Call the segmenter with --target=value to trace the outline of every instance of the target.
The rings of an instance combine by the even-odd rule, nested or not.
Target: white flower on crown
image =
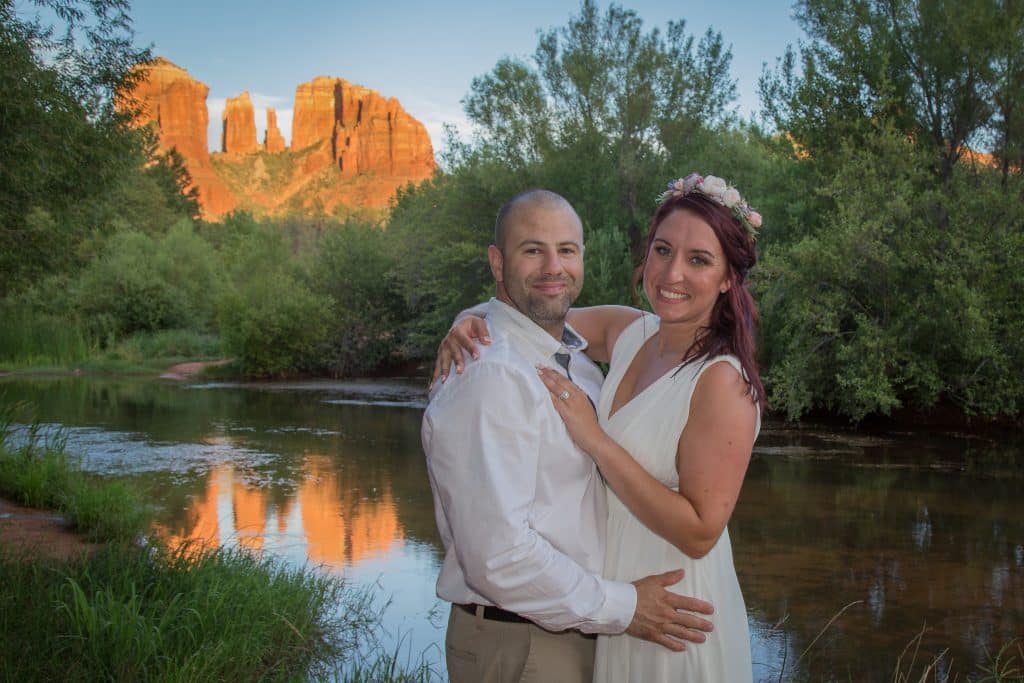
[[[702,176],[694,172],[684,178],[680,178],[669,182],[666,191],[661,194],[657,200],[659,204],[672,197],[681,197],[696,191],[717,203],[729,209],[731,214],[742,224],[752,239],[756,239],[758,230],[762,224],[762,216],[750,207],[742,197],[737,189],[731,186],[722,178],[715,176]]]
[[[706,176],[701,184],[697,188],[704,194],[709,196],[721,202],[721,198],[728,188],[728,184],[721,178],[714,176]]]
[[[726,189],[721,198],[722,203],[728,208],[732,208],[741,202],[741,197],[739,192],[733,186]]]

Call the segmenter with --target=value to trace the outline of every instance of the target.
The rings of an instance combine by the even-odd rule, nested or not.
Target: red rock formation
[[[244,91],[240,96],[233,98],[228,98],[222,116],[221,151],[231,153],[252,153],[258,150],[254,113],[253,106],[248,92]]]
[[[275,153],[282,152],[285,148],[285,142],[277,125],[276,111],[272,108],[267,108],[266,113],[267,121],[266,130],[263,147],[266,152],[271,153]]]
[[[120,93],[117,104],[121,110],[133,109],[137,111],[135,125],[154,125],[161,150],[175,148],[184,159],[194,184],[199,190],[200,202],[204,215],[211,217],[219,216],[234,209],[238,202],[211,166],[207,142],[208,113],[206,99],[209,89],[206,85],[191,78],[187,72],[166,59],[158,58],[149,64],[136,67],[142,74],[130,92]]]
[[[343,176],[350,177],[362,173],[373,173],[418,180],[430,176],[436,167],[428,134],[422,124],[407,114],[396,99],[383,97],[377,91],[353,85],[342,79],[334,79],[322,76],[297,87],[291,148],[297,151],[318,144],[320,148],[306,159],[306,169],[312,171],[324,167],[327,161],[336,163]]]
[[[133,99],[141,111],[136,122],[155,126],[162,148],[176,147],[184,159],[199,193],[203,216],[214,219],[239,207],[262,214],[301,210],[344,214],[356,208],[385,210],[397,187],[429,177],[436,169],[430,141],[423,125],[408,114],[396,99],[384,97],[374,90],[350,84],[341,78],[318,77],[296,88],[290,164],[266,165],[261,153],[283,152],[285,148],[273,109],[267,110],[267,132],[262,146],[257,144],[252,104],[247,92],[228,100],[224,113],[221,146],[227,153],[210,156],[207,145],[207,86],[192,79],[185,71],[162,58],[141,68],[146,73],[131,93],[124,94],[122,106]]]

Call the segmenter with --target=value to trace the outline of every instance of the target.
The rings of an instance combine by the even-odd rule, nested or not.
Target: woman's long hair
[[[642,283],[645,266],[657,228],[673,212],[679,210],[689,211],[700,217],[710,226],[722,247],[732,285],[714,304],[708,325],[698,332],[696,339],[683,356],[681,366],[702,359],[709,359],[722,354],[732,354],[739,360],[750,395],[757,402],[760,409],[764,408],[764,391],[756,361],[756,339],[759,317],[757,307],[748,289],[747,276],[756,263],[757,255],[753,238],[727,208],[697,192],[691,192],[682,196],[670,196],[659,205],[650,223],[642,261],[635,271],[633,281],[634,291]]]

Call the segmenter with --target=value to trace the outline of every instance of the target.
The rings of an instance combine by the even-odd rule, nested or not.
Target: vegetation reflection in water
[[[927,661],[948,647],[938,671],[970,672],[1004,643],[1024,632],[1024,516],[1019,479],[978,476],[968,470],[981,457],[990,473],[1014,470],[1022,447],[978,437],[939,437],[916,433],[870,435],[768,424],[762,434],[730,531],[752,626],[757,678],[770,681],[804,674],[812,679],[891,679],[902,649],[924,628],[918,660]],[[393,641],[415,657],[439,661],[445,611],[432,592],[441,555],[418,434],[424,391],[420,384],[392,382],[182,386],[150,381],[106,381],[64,378],[42,381],[10,380],[0,383],[1,400],[33,402],[41,422],[65,428],[70,450],[84,455],[91,471],[133,480],[161,509],[158,532],[174,543],[201,540],[274,552],[295,562],[323,564],[380,590],[392,600],[384,623]],[[815,641],[822,628],[847,604],[849,608]]]

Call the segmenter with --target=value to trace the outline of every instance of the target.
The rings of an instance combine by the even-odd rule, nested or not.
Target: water
[[[1021,478],[985,476],[966,463],[983,462],[985,472],[1013,473],[1024,455],[1022,443],[918,432],[865,435],[822,428],[793,429],[770,421],[763,430],[729,531],[751,622],[757,680],[786,680],[803,671],[814,680],[892,680],[904,648],[923,630],[914,671],[945,650],[937,671],[971,672],[1002,644],[1024,634],[1024,505]],[[63,429],[71,452],[82,455],[89,471],[133,481],[158,508],[156,531],[172,543],[205,538],[271,552],[299,565],[309,561],[373,589],[387,605],[383,625],[385,646],[413,663],[423,657],[439,668],[447,606],[436,599],[433,586],[441,556],[419,437],[419,425],[425,398],[422,384],[397,381],[179,385],[165,381],[65,378],[0,380],[0,403],[31,402],[45,431]],[[827,623],[848,605],[803,657],[799,658]],[[907,671],[912,652],[903,657],[902,670]]]

